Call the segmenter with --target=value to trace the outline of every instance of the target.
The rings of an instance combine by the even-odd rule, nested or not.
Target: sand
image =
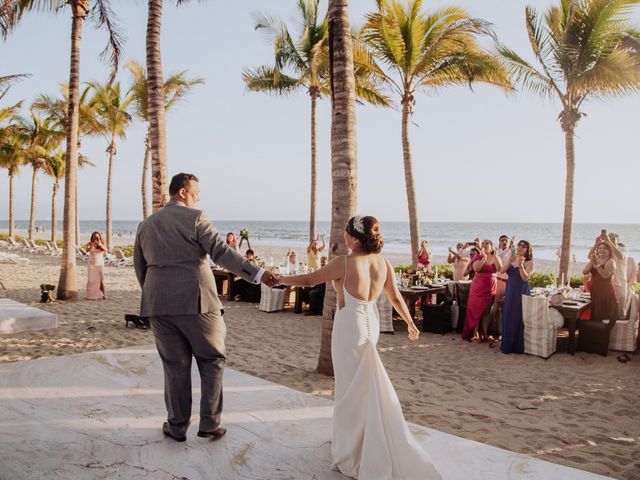
[[[632,361],[624,364],[617,361],[614,351],[607,358],[582,352],[570,357],[561,341],[558,352],[547,360],[525,355],[505,355],[487,346],[462,342],[457,335],[422,334],[418,341],[410,342],[401,330],[394,335],[382,335],[377,348],[395,386],[408,420],[446,432],[558,463],[622,479],[640,478],[640,355],[631,354]],[[40,283],[57,283],[59,260],[37,255],[27,255],[31,261],[29,267],[0,263],[0,278],[7,289],[0,291],[1,296],[42,308],[59,315],[60,327],[55,330],[0,336],[0,363],[50,356],[153,343],[151,331],[124,328],[123,314],[137,312],[140,293],[132,267],[106,267],[107,301],[56,302],[43,305],[38,303]],[[333,378],[314,373],[320,344],[321,318],[299,315],[290,312],[266,314],[258,311],[255,304],[225,302],[229,367],[306,392],[331,398],[333,394]],[[78,267],[78,284],[82,293],[86,280],[86,265]]]

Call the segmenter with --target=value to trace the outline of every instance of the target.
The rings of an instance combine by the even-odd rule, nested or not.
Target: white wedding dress
[[[376,349],[380,331],[379,316],[375,301],[370,302],[354,297],[343,287],[345,305],[335,313],[332,335],[332,352],[335,380],[335,405],[333,419],[333,436],[332,445],[333,467],[345,475],[362,480],[421,480],[442,479],[427,453],[422,449],[409,430],[403,415],[400,403]],[[346,258],[343,284],[346,284]]]

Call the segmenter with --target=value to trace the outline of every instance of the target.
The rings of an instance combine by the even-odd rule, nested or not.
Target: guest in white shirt
[[[297,274],[299,270],[296,253],[292,250],[290,250],[287,255],[287,264],[286,268],[287,274],[291,275],[292,274]]]

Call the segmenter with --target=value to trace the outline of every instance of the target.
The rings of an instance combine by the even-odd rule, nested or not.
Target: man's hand
[[[270,287],[274,287],[280,283],[280,280],[278,276],[269,271],[265,271],[260,280],[261,282]]]

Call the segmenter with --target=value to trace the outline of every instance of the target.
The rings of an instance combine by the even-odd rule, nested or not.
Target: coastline
[[[272,257],[275,264],[284,264],[286,260],[286,255],[289,247],[281,245],[274,245],[262,240],[252,240],[251,245],[257,256],[270,262]],[[543,273],[550,273],[557,274],[558,270],[558,265],[557,261],[534,258],[535,267],[535,271]],[[383,249],[383,253],[393,265],[403,265],[411,263],[411,257],[409,253],[387,252]],[[114,247],[130,245],[134,244],[134,237],[126,236],[113,236],[112,241]],[[570,262],[570,275],[581,275],[586,262]],[[306,264],[306,247],[291,247],[297,254],[299,260]],[[432,255],[432,264],[445,264],[447,261],[447,257],[443,255]],[[50,240],[50,232],[39,232],[34,234],[35,239]],[[88,243],[90,234],[80,234],[82,244]],[[25,237],[27,234],[26,230],[16,229],[16,234]],[[240,252],[244,254],[247,247],[245,242]],[[0,233],[6,233],[5,230]]]

